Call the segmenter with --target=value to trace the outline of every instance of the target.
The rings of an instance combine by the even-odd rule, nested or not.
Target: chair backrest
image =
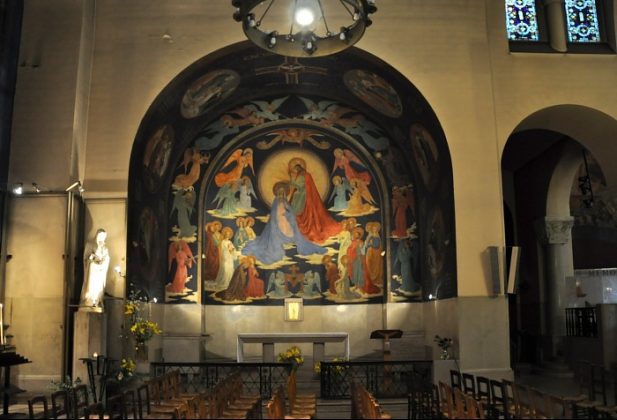
[[[466,410],[466,414],[465,418],[470,419],[485,419],[484,411],[482,403],[478,401],[470,395],[465,395]]]
[[[554,419],[567,419],[572,418],[570,406],[564,399],[553,395],[547,395],[547,401],[549,418]]]
[[[189,414],[189,408],[187,404],[183,403],[174,407],[174,418],[177,419],[184,419],[195,418],[191,416]]]
[[[29,415],[31,419],[46,419],[50,418],[49,416],[47,400],[46,396],[42,395],[34,397],[28,401]]]
[[[460,419],[465,418],[466,414],[465,395],[460,389],[456,388],[457,389],[453,389],[454,393],[454,418]]]
[[[123,395],[125,407],[125,414],[129,417],[135,419],[139,418],[137,416],[138,412],[137,408],[137,404],[134,390],[128,390],[123,392]]]
[[[526,415],[526,411],[532,410],[532,408],[529,393],[529,389],[525,386],[519,383],[515,382],[513,384],[513,391],[514,395],[515,407],[516,418],[521,418]]]
[[[530,407],[534,416],[547,418],[551,415],[547,406],[547,396],[542,392],[534,388],[529,388],[529,393]]]
[[[51,395],[52,409],[52,419],[58,419],[58,417],[64,415],[68,417],[70,410],[69,395],[67,390],[54,391]]]
[[[72,409],[74,418],[79,418],[84,416],[84,412],[85,408],[89,406],[89,390],[87,384],[81,384],[73,387]]]
[[[127,414],[125,401],[124,394],[117,394],[113,396],[108,398],[107,397],[106,409],[110,419],[123,419],[128,417]]]
[[[454,409],[454,404],[453,399],[452,388],[448,385],[440,381],[438,382],[440,398],[442,409],[447,418],[453,419]]]
[[[492,415],[497,416],[503,416],[504,419],[509,419],[510,412],[509,409],[509,401],[507,397],[504,385],[502,381],[494,380],[491,379],[490,382],[490,408]]]
[[[137,389],[138,410],[139,418],[142,419],[146,416],[150,414],[150,402],[149,387],[147,383],[145,383],[140,386]]]
[[[476,376],[476,383],[477,387],[476,392],[476,398],[479,400],[484,401],[488,404],[490,401],[490,382],[488,378],[481,376]]]
[[[604,366],[592,365],[590,366],[591,372],[591,378],[590,385],[589,398],[594,401],[600,401],[604,407],[607,405],[606,378],[606,374],[603,367]]]
[[[473,396],[475,399],[476,393],[476,384],[474,375],[467,373],[462,373],[462,379],[463,391],[465,394]]]
[[[457,370],[450,370],[450,386],[452,390],[457,389],[462,389],[461,384],[462,380],[461,377],[461,373]]]
[[[93,403],[87,406],[84,410],[84,419],[96,419],[103,420],[105,417],[104,407],[102,403],[98,402],[97,403]]]

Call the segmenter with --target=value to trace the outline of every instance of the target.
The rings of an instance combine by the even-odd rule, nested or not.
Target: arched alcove
[[[456,296],[456,273],[452,177],[451,162],[446,140],[435,114],[417,89],[392,67],[356,47],[334,56],[303,60],[282,57],[257,49],[246,42],[233,45],[201,59],[176,76],[155,100],[142,121],[133,146],[129,179],[129,239],[127,273],[131,287],[146,290],[149,296],[168,303],[200,303],[208,305],[244,304],[261,306],[282,305],[282,300],[267,292],[277,278],[286,278],[286,296],[304,296],[306,305],[413,302]],[[278,254],[272,262],[262,255],[249,263],[246,258],[256,255],[244,251],[250,240],[239,238],[240,224],[251,218],[254,237],[258,240],[268,228],[274,195],[272,189],[277,182],[292,183],[291,160],[304,161],[306,203],[314,204],[320,219],[310,230],[299,221],[300,210],[295,212],[299,232],[285,246],[283,259]],[[233,299],[222,297],[232,281],[228,274],[222,283],[208,273],[214,243],[219,253],[224,229],[235,254],[233,265],[217,256],[233,274],[242,269],[257,270],[259,280],[264,282],[264,295]],[[350,253],[341,252],[341,231],[357,232],[359,267],[375,288],[357,284],[348,275],[350,289],[356,286],[354,298],[338,299],[328,281],[328,265],[334,264],[333,272],[352,271],[342,259]],[[309,255],[298,253],[300,238],[321,248]],[[303,286],[316,273],[320,278],[309,299]],[[248,207],[240,208],[241,188],[252,187]],[[352,211],[336,208],[338,204],[357,207]],[[288,206],[295,205],[291,195],[284,196]],[[324,211],[334,227],[326,229]],[[334,190],[343,181],[349,184],[347,189]],[[316,189],[319,194],[311,196],[309,189]],[[320,238],[321,228],[330,233]],[[211,232],[220,236],[212,242]],[[333,260],[323,263],[325,254]]]
[[[606,135],[616,128],[617,121],[602,112],[586,107],[575,105],[559,105],[535,112],[520,122],[508,140],[502,156],[502,170],[503,184],[508,186],[514,204],[516,245],[522,246],[518,297],[511,304],[517,307],[511,320],[519,319],[517,327],[510,330],[519,337],[511,337],[519,346],[520,362],[540,362],[547,357],[564,356],[564,349],[559,339],[565,334],[565,310],[567,298],[566,278],[573,275],[573,249],[577,249],[578,216],[571,206],[574,195],[579,202],[586,198],[576,194],[584,156],[598,164],[598,170],[609,178],[616,175],[602,162],[610,162],[617,154],[614,144],[606,141]],[[585,247],[605,246],[593,240],[586,242]],[[544,350],[543,354],[533,352],[533,348]],[[605,261],[613,267],[617,260]],[[601,239],[597,234],[596,241]]]

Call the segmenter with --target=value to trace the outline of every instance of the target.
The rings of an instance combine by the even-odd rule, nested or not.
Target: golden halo
[[[296,166],[301,166],[305,171],[306,169],[306,162],[304,159],[297,157],[295,157],[290,160],[288,164],[288,171],[289,171]]]
[[[259,166],[257,173],[257,186],[261,200],[269,207],[275,198],[274,189],[275,185],[279,182],[290,183],[290,177],[289,169],[297,164],[303,167],[307,172],[311,174],[322,201],[326,199],[330,190],[330,173],[324,161],[315,153],[306,149],[296,148],[285,148],[269,155]]]

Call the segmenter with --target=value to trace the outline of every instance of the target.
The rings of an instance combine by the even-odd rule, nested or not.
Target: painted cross
[[[289,57],[285,56],[282,64],[272,66],[256,68],[254,73],[258,76],[262,75],[279,73],[285,75],[285,84],[289,85],[292,84],[299,84],[299,78],[300,74],[305,73],[323,75],[327,75],[328,68],[312,66],[307,66],[300,63],[297,57]]]

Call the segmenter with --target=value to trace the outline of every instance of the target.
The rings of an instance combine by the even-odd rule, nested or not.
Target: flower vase
[[[136,373],[142,374],[146,375],[150,373],[150,363],[148,360],[148,348],[144,342],[137,342],[136,344],[135,351]]]
[[[442,349],[441,352],[440,359],[443,360],[448,360],[450,359],[450,355],[448,349]]]

